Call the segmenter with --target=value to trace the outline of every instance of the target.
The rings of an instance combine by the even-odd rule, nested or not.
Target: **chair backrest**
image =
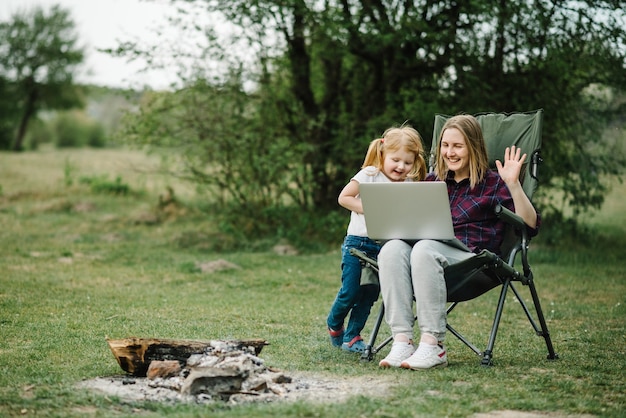
[[[495,168],[495,161],[503,159],[505,148],[514,145],[522,149],[522,152],[527,154],[526,164],[520,176],[524,190],[528,197],[531,199],[537,187],[537,166],[540,160],[539,154],[542,140],[543,108],[536,111],[512,113],[482,113],[474,115],[477,119],[482,129],[486,144],[490,167]],[[430,158],[432,168],[435,152],[438,146],[442,128],[446,121],[453,116],[437,114],[435,118]]]

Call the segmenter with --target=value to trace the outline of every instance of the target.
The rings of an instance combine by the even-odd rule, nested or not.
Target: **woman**
[[[447,183],[455,234],[472,252],[461,250],[433,240],[421,240],[412,246],[401,240],[388,241],[382,248],[378,258],[380,284],[385,310],[385,318],[391,329],[394,339],[390,353],[380,363],[380,367],[401,367],[414,370],[420,370],[447,366],[447,354],[443,344],[446,332],[446,304],[447,296],[444,272],[446,266],[457,263],[471,257],[482,248],[497,253],[504,237],[505,224],[495,216],[494,208],[499,204],[517,213],[526,223],[531,236],[536,235],[540,222],[538,215],[522,188],[518,175],[527,156],[514,146],[506,149],[503,162],[496,161],[497,173],[489,169],[485,144],[481,129],[475,117],[468,115],[458,115],[449,119],[442,128],[439,145],[436,151],[436,171],[428,175],[426,181],[443,181]],[[413,298],[416,304],[416,312],[420,333],[419,344],[416,349],[413,343],[413,327],[415,322],[412,307]]]

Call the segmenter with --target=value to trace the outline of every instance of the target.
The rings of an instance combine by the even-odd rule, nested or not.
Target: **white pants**
[[[394,337],[398,334],[403,334],[414,340],[413,329],[416,316],[421,334],[428,334],[443,342],[446,332],[446,308],[447,294],[443,268],[476,255],[434,240],[420,240],[413,246],[401,240],[392,240],[384,244],[378,257],[380,287],[385,309],[385,319],[390,327]],[[416,305],[416,314],[413,314],[412,303],[414,298]]]

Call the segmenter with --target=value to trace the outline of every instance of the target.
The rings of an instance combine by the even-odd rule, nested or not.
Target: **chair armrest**
[[[513,226],[517,230],[522,231],[526,231],[526,224],[520,216],[516,214],[512,211],[506,208],[499,204],[495,207],[495,212],[497,216],[507,223]]]
[[[521,251],[521,260],[523,265],[524,279],[532,279],[532,274],[528,260],[528,252],[527,252],[530,239],[529,239],[527,231],[527,226],[521,217],[510,210],[498,204],[495,209],[496,215],[505,222],[513,227],[518,232],[521,237],[521,241],[517,249],[509,255],[508,263],[512,265],[516,254],[518,250]]]
[[[378,266],[377,261],[369,257],[363,252],[355,248],[351,248],[349,251],[351,255],[352,255],[360,259],[361,263],[366,266],[368,265],[378,271]]]

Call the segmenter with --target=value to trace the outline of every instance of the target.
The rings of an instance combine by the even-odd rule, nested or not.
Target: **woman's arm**
[[[526,154],[521,155],[521,149],[513,146],[511,148],[507,147],[505,151],[504,160],[504,164],[497,159],[496,164],[498,172],[510,191],[515,207],[515,211],[525,222],[530,228],[537,228],[537,214],[535,209],[529,199],[526,195],[519,180],[519,176],[524,162],[527,156]]]
[[[340,193],[338,199],[338,203],[343,207],[351,211],[362,214],[363,212],[363,208],[361,200],[357,197],[359,193],[359,182],[355,180],[351,180],[343,189]]]

